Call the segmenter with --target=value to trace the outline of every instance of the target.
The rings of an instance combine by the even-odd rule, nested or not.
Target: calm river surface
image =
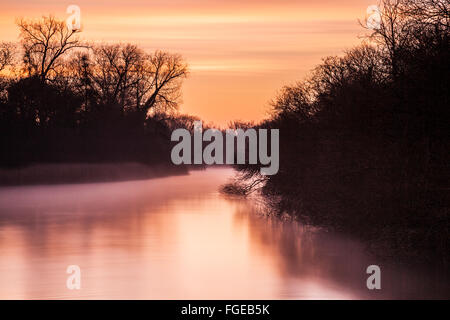
[[[67,185],[11,187],[0,187],[0,299],[304,299],[417,298],[448,297],[448,284],[431,271],[422,273],[411,268],[395,267],[373,258],[358,241],[303,227],[299,224],[263,217],[249,200],[231,198],[220,194],[217,189],[233,175],[232,169],[209,169],[205,171],[194,171],[188,175],[140,181]],[[380,265],[382,273],[382,289],[375,292],[366,288],[366,267],[372,264]],[[66,285],[68,265],[78,265],[81,269],[81,290],[67,290]]]

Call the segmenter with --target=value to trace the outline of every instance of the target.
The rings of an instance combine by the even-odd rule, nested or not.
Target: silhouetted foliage
[[[187,66],[181,56],[160,51],[148,54],[133,44],[91,44],[83,42],[78,38],[79,31],[67,29],[65,22],[51,16],[36,20],[18,19],[21,46],[9,43],[0,43],[0,146],[2,150],[0,166],[18,166],[44,162],[109,162],[136,161],[146,163],[170,163],[169,137],[171,127],[180,123],[185,123],[187,118],[176,113],[180,97],[182,80],[188,75]]]
[[[370,240],[373,246],[386,245],[402,255],[419,256],[424,253],[440,256],[441,261],[448,262],[450,217],[449,209],[449,141],[449,85],[450,67],[449,44],[449,1],[435,0],[418,1],[384,0],[381,7],[382,23],[364,44],[348,52],[342,57],[327,57],[307,80],[284,88],[273,102],[273,117],[259,126],[280,129],[280,172],[274,176],[268,176],[262,192],[272,202],[277,213],[293,213],[302,220],[310,223],[348,231]],[[253,166],[238,166],[239,170],[247,175],[245,179],[254,179],[259,176],[259,170]]]

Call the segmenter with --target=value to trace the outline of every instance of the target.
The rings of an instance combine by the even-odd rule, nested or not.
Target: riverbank
[[[275,216],[288,215],[304,224],[319,227],[332,232],[337,232],[360,240],[372,254],[383,261],[393,261],[397,263],[431,265],[438,267],[448,267],[450,259],[448,248],[449,244],[448,235],[448,224],[449,220],[448,211],[444,208],[427,208],[416,207],[414,203],[410,208],[401,208],[390,202],[382,201],[376,205],[373,201],[364,210],[349,206],[345,207],[335,199],[329,201],[306,198],[299,195],[293,195],[283,194],[275,199],[269,196],[265,198],[271,207]],[[361,200],[368,202],[367,197]]]
[[[176,175],[183,175],[188,173],[188,168],[184,166],[164,165],[160,164],[151,166],[135,162],[125,162],[123,163],[60,163],[56,164],[50,163],[40,164],[36,164],[15,168],[0,168],[0,186],[25,185],[50,184],[82,183],[95,182],[106,182],[136,180],[141,180]]]
[[[299,172],[294,169],[283,174],[283,178],[268,180],[258,194],[269,215],[285,220],[296,220],[302,224],[353,237],[361,241],[372,254],[382,261],[393,261],[397,263],[434,265],[438,268],[447,267],[450,261],[448,232],[449,228],[449,214],[446,204],[446,194],[439,189],[423,190],[416,189],[416,196],[408,201],[389,190],[395,185],[380,185],[380,179],[365,172],[360,174],[346,184],[335,175],[315,174],[313,179],[292,179],[289,184],[287,175],[294,176]],[[221,187],[221,191],[226,194],[246,196],[257,190],[248,187],[253,184],[245,179],[238,179]],[[357,180],[370,182],[378,187],[370,189],[358,184]]]

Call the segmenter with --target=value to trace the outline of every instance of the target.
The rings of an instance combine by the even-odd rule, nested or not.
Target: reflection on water
[[[435,279],[429,273],[407,272],[379,262],[364,251],[364,247],[357,242],[292,223],[285,223],[259,215],[247,200],[231,199],[217,193],[218,187],[232,175],[231,169],[211,169],[181,176],[142,181],[51,186],[0,188],[0,299],[59,299],[63,298],[112,299],[256,299],[413,298],[449,297],[446,282]],[[375,292],[366,289],[366,267],[371,264],[380,264],[382,269],[382,290]],[[67,290],[66,285],[66,269],[68,265],[80,265],[82,275],[81,290]]]

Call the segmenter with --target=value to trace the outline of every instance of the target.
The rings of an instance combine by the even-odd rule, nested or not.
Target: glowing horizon
[[[2,41],[16,41],[18,36],[18,30],[14,22],[17,17],[35,18],[50,14],[62,19],[67,18],[66,9],[70,3],[80,6],[83,31],[80,36],[87,41],[110,42],[127,42],[136,43],[146,50],[151,51],[158,49],[181,54],[189,64],[190,75],[183,85],[183,100],[180,106],[180,112],[199,116],[205,121],[224,127],[231,120],[256,121],[266,117],[270,101],[282,86],[300,80],[326,56],[338,54],[360,42],[358,36],[365,33],[356,20],[364,18],[366,8],[374,2],[367,0],[345,0],[338,4],[330,0],[279,0],[245,1],[199,0],[145,1],[141,0],[119,1],[97,1],[95,5],[86,0],[67,3],[54,0],[44,0],[38,4],[30,1],[18,0],[12,3],[0,0],[0,33]]]

